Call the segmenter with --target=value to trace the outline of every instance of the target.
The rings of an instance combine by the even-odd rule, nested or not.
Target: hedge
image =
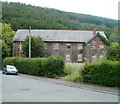
[[[92,63],[88,63],[84,66],[84,70],[82,72],[83,81],[86,82],[96,84],[108,86],[114,87],[112,86],[120,87],[120,73],[119,75],[120,71],[120,62],[114,61],[106,60],[104,61]]]
[[[64,67],[65,63],[64,59],[60,56],[51,56],[47,58],[28,58],[12,57],[8,57],[3,60],[3,66],[8,65],[12,65],[16,66],[16,67],[20,73],[28,74],[30,75],[43,76],[54,77],[54,75],[60,75],[64,74]]]

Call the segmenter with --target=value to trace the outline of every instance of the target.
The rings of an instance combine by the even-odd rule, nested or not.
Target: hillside
[[[2,5],[2,21],[6,23],[10,23],[11,24],[13,29],[15,30],[20,29],[28,29],[28,26],[32,26],[32,29],[63,29],[80,30],[92,30],[93,28],[97,28],[95,29],[100,30],[105,31],[105,32],[110,40],[113,39],[112,41],[116,41],[112,38],[117,34],[117,20],[116,20],[105,18],[94,16],[83,14],[74,13],[61,11],[59,10],[47,8],[37,7],[29,5],[18,3],[12,3],[3,2]]]

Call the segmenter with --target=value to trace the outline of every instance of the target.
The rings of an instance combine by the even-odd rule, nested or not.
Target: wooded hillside
[[[91,30],[94,28],[98,29],[96,30],[101,30],[105,32],[108,38],[112,41],[116,41],[117,38],[116,37],[118,33],[117,30],[118,25],[117,24],[118,21],[116,20],[105,18],[94,16],[83,14],[74,13],[61,11],[59,10],[47,8],[37,7],[29,5],[18,3],[11,3],[3,2],[2,5],[2,22],[6,23],[11,24],[13,29],[15,30],[20,29],[28,29],[29,26],[32,26],[32,29],[62,29],[79,30]]]

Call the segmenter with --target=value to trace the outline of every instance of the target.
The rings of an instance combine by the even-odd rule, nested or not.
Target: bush
[[[104,61],[92,63],[87,63],[84,67],[84,69],[82,73],[83,81],[86,82],[96,84],[108,86],[113,86],[120,87],[120,78],[119,80],[120,76],[119,74],[120,70],[120,62],[117,62],[116,60],[116,62],[108,60],[106,60]]]
[[[116,61],[120,61],[120,44],[116,43],[112,43],[110,47],[109,48],[109,49],[106,54],[106,58],[109,60]]]
[[[49,59],[44,60],[42,64],[42,68],[44,69],[44,75],[49,77],[53,77],[57,75],[57,76],[65,74],[64,73],[64,68],[65,62],[63,58],[64,57],[58,56],[51,56],[49,57],[47,58]]]
[[[14,65],[15,67],[15,62],[17,58],[18,57],[8,57],[4,59],[3,62],[3,66],[2,64],[3,67],[7,65]]]
[[[62,57],[58,56],[50,56],[52,57],[44,58],[26,58],[14,57],[10,57],[6,58],[3,60],[3,64],[4,66],[10,64],[8,65],[12,65],[16,66],[16,67],[20,73],[28,74],[30,75],[43,76],[54,77],[52,76],[64,74],[64,70],[63,72],[64,66],[64,59]]]

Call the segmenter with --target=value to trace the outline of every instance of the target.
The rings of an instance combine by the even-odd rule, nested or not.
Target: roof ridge
[[[33,30],[55,30],[62,31],[60,30],[65,31],[94,31],[92,30],[69,30],[57,29],[30,29]],[[28,29],[16,29],[19,30],[30,30]],[[99,32],[100,32],[100,31],[96,31]],[[101,32],[102,32],[103,31],[101,31]]]

